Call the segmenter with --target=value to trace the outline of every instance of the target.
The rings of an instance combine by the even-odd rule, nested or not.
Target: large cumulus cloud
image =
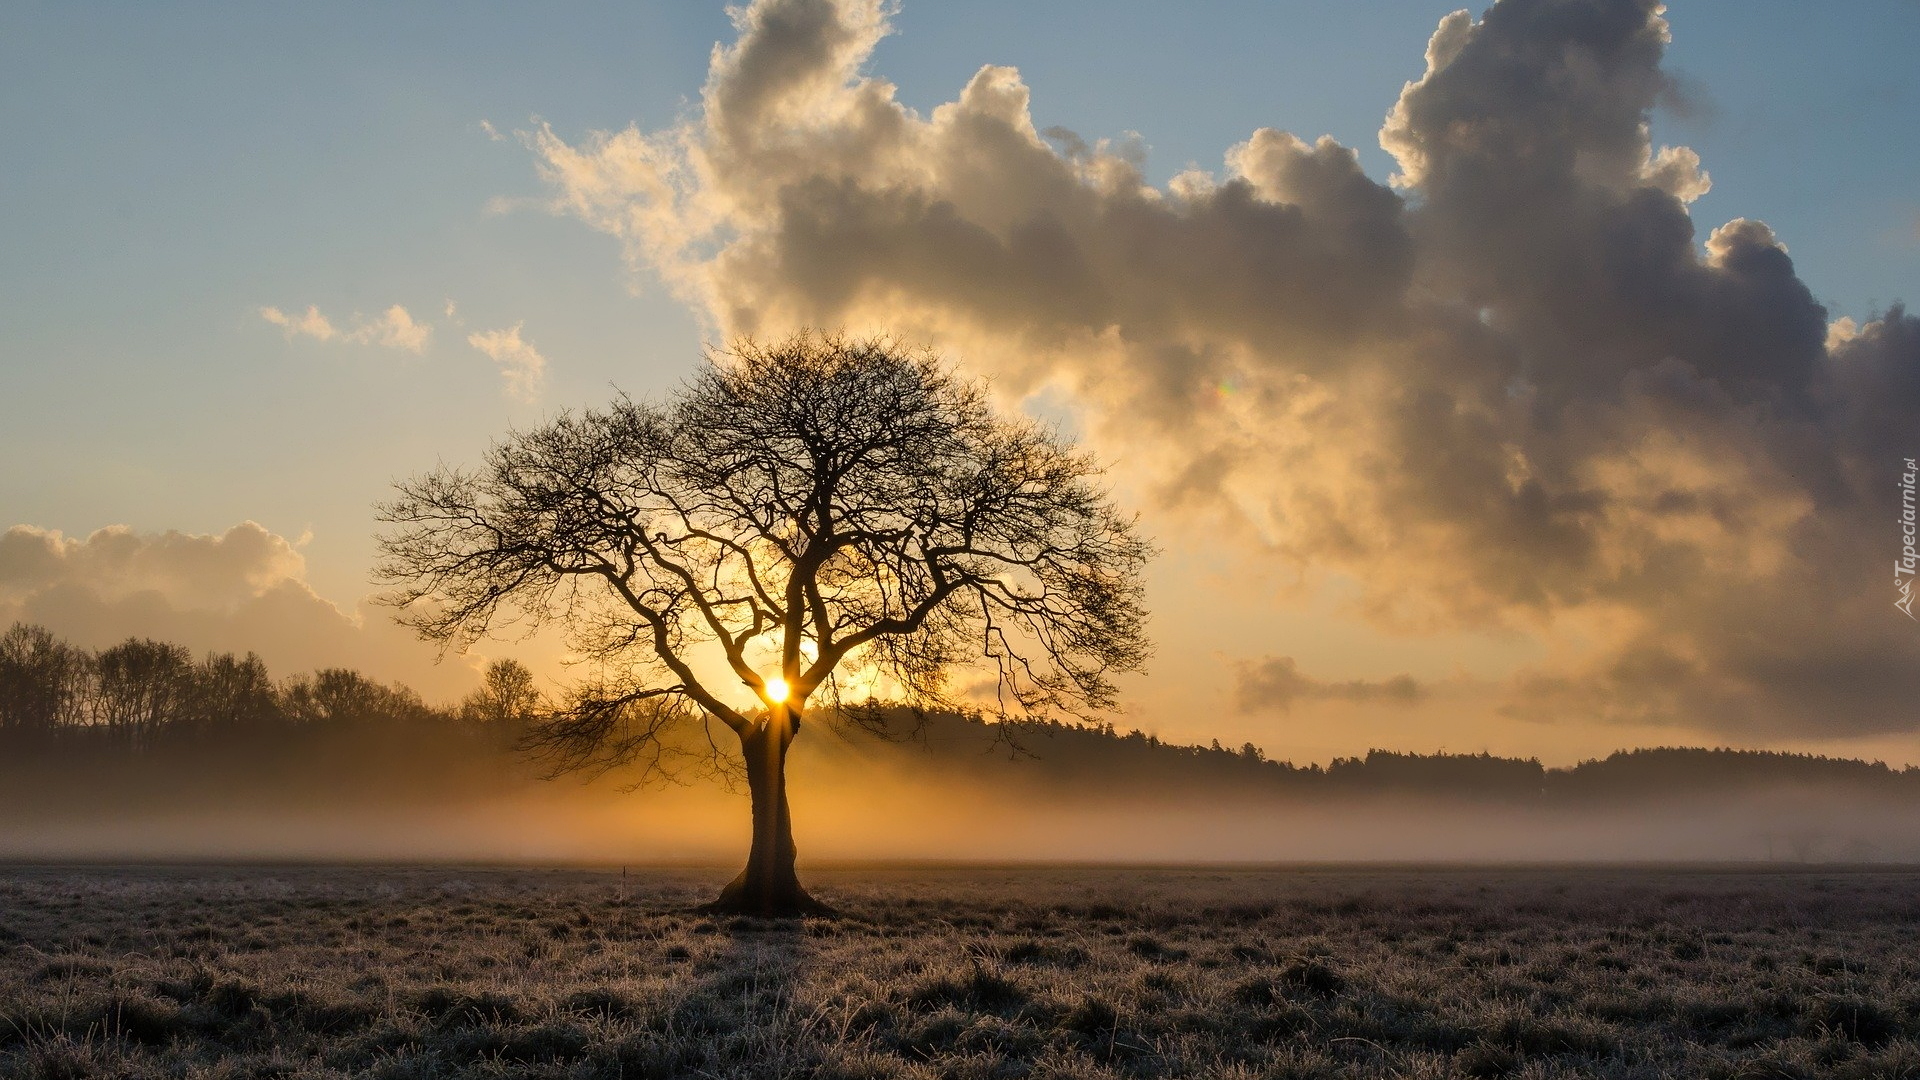
[[[570,144],[545,127],[529,135],[561,209],[621,238],[633,263],[654,269],[726,333],[777,333],[801,324],[890,329],[935,341],[1017,394],[1054,386],[1082,404],[1091,436],[1182,514],[1231,524],[1272,557],[1358,582],[1360,611],[1380,625],[1419,633],[1506,626],[1542,636],[1550,659],[1512,678],[1502,707],[1517,716],[1615,718],[1755,734],[1840,735],[1913,730],[1920,719],[1920,629],[1892,606],[1898,473],[1920,419],[1920,324],[1897,307],[1867,326],[1833,325],[1766,224],[1741,219],[1700,230],[1688,209],[1710,182],[1692,150],[1651,144],[1648,116],[1676,90],[1660,67],[1668,33],[1655,0],[1502,0],[1479,18],[1447,16],[1380,133],[1399,170],[1385,183],[1365,175],[1350,148],[1263,128],[1225,153],[1221,168],[1149,186],[1134,154],[1033,125],[1027,89],[1013,68],[983,66],[954,100],[920,116],[864,68],[888,21],[880,0],[761,0],[737,12],[739,40],[716,51],[699,113],[669,131],[598,134]]]

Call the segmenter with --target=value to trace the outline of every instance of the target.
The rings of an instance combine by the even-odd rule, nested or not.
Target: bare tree
[[[193,698],[194,666],[190,651],[184,646],[152,640],[131,638],[98,654],[95,664],[97,682],[94,695],[95,724],[121,745],[140,753],[151,749],[157,737],[185,717]]]
[[[483,673],[482,686],[467,696],[460,704],[457,715],[471,730],[493,734],[513,732],[532,719],[542,706],[541,697],[532,672],[516,659],[504,658],[491,661]]]
[[[560,623],[599,671],[542,728],[548,743],[584,766],[664,753],[673,726],[710,717],[736,736],[752,799],[753,837],[748,863],[712,907],[774,915],[823,910],[798,883],[784,774],[785,757],[810,700],[824,716],[862,720],[861,702],[904,702],[920,708],[953,707],[956,685],[1006,720],[1108,709],[1114,702],[1113,673],[1140,669],[1147,653],[1139,571],[1152,550],[1099,486],[1097,465],[1041,424],[997,417],[981,385],[959,378],[937,356],[888,341],[802,334],[773,345],[745,341],[707,361],[670,399],[653,403],[620,398],[606,409],[567,414],[496,444],[479,470],[442,469],[399,485],[399,496],[382,506],[381,573],[406,621],[444,646],[467,645],[505,618]]]
[[[181,719],[191,728],[191,735],[210,740],[257,737],[280,720],[279,698],[264,662],[256,653],[249,653],[242,659],[229,654],[210,654],[196,667],[192,700]]]
[[[19,622],[0,635],[0,735],[33,740],[46,740],[64,728],[76,726],[91,688],[94,659],[88,653],[56,638],[48,629]]]

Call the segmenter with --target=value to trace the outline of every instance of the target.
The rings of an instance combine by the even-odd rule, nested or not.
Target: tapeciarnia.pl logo
[[[1920,470],[1913,458],[1903,459],[1901,482],[1902,509],[1901,513],[1902,555],[1895,565],[1895,580],[1898,596],[1894,605],[1911,619],[1920,620],[1913,611],[1914,595],[1914,577],[1920,556],[1916,551],[1916,475]]]

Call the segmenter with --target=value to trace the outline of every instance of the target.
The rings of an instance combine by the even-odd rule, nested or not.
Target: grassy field
[[[1500,870],[1263,870],[1000,868],[813,871],[808,880],[844,917],[795,923],[708,919],[688,910],[717,887],[718,872],[449,869],[0,867],[0,1074],[30,1077],[126,1076],[983,1077],[1552,1077],[1920,1077],[1920,871]]]

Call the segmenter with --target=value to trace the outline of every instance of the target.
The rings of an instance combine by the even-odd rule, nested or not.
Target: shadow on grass
[[[818,1018],[809,1016],[799,1004],[799,990],[817,951],[812,934],[827,926],[821,920],[695,915],[691,931],[699,937],[718,939],[719,948],[680,959],[691,966],[690,978],[674,979],[658,1018],[663,1026],[651,1048],[668,1060],[630,1061],[644,1075],[788,1076],[817,1067]]]

